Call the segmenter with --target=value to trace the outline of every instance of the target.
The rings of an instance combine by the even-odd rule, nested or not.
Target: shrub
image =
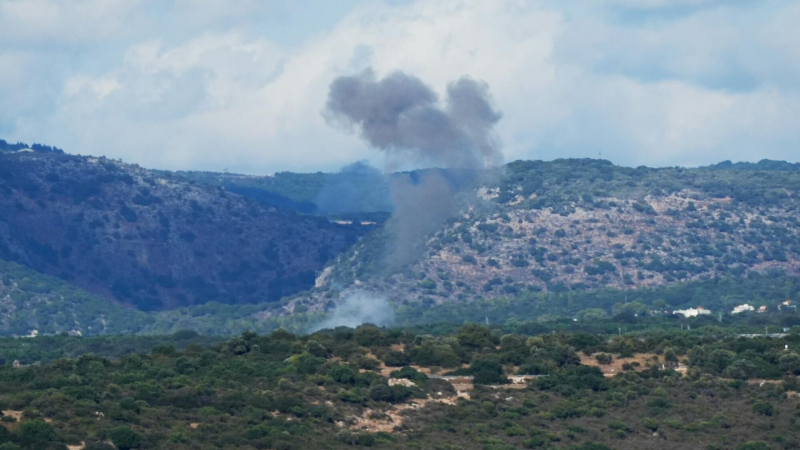
[[[127,450],[140,448],[142,444],[142,438],[140,434],[130,428],[123,426],[113,428],[109,431],[108,435],[110,439],[119,450]]]
[[[57,437],[54,427],[48,423],[40,420],[32,420],[30,421],[24,421],[20,424],[19,433],[21,441],[30,445],[41,445],[41,443],[54,441]]]
[[[737,447],[737,450],[769,450],[772,448],[766,442],[760,441],[750,441]]]
[[[659,426],[658,422],[654,419],[650,418],[645,418],[642,423],[644,426],[654,432],[658,430]]]
[[[766,416],[772,416],[776,413],[774,406],[767,402],[757,402],[752,406],[752,410],[754,413]]]
[[[364,401],[364,397],[360,388],[354,388],[353,389],[340,391],[337,395],[339,399],[345,402],[352,403],[361,403]]]
[[[86,443],[84,450],[115,450],[115,448],[111,445],[105,442],[97,441],[93,442]]]
[[[597,362],[603,365],[607,365],[612,363],[613,359],[612,355],[611,355],[607,353],[599,353],[595,355],[595,360],[596,358]]]
[[[391,378],[402,378],[411,380],[416,381],[427,380],[428,376],[422,373],[411,367],[406,366],[398,370],[393,371],[389,374]]]
[[[331,368],[328,372],[328,376],[330,376],[334,381],[345,384],[355,384],[356,375],[354,371],[348,367],[341,365],[336,365]]]

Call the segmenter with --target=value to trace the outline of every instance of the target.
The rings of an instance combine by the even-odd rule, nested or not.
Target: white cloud
[[[35,86],[58,86],[26,98],[19,97],[24,114],[0,113],[0,131],[10,128],[13,139],[44,141],[81,153],[104,154],[155,167],[236,170],[250,172],[331,169],[357,159],[377,157],[356,138],[329,127],[320,115],[331,79],[371,66],[381,75],[398,69],[417,75],[441,93],[448,82],[466,74],[487,81],[504,116],[497,128],[508,159],[603,156],[618,163],[634,165],[706,164],[725,159],[796,158],[800,132],[791,120],[800,113],[800,97],[795,80],[800,68],[797,22],[800,7],[789,2],[753,9],[713,1],[682,0],[693,11],[676,16],[668,14],[655,21],[620,21],[611,8],[657,9],[668,6],[661,0],[633,1],[571,2],[568,12],[544,1],[494,0],[423,2],[397,6],[369,3],[355,9],[330,30],[321,30],[295,45],[278,44],[258,31],[259,16],[273,12],[258,2],[216,2],[174,1],[160,11],[167,16],[154,18],[152,1],[92,9],[92,1],[78,1],[79,8],[60,7],[68,2],[0,0],[0,11],[15,10],[17,31],[0,31],[0,48],[18,50],[17,56],[0,53],[0,94],[32,78]],[[89,25],[74,38],[82,50],[79,57],[57,45],[41,50],[42,43],[70,32],[53,14],[63,14],[66,21],[108,18],[106,26]],[[51,70],[41,64],[55,56],[58,61],[74,64],[68,71]],[[22,28],[50,24],[51,29],[40,39]],[[183,19],[162,35],[152,30],[173,19]],[[101,49],[105,59],[95,60],[85,57]],[[743,25],[750,27],[747,37],[740,32]],[[129,18],[134,27],[120,26]]]

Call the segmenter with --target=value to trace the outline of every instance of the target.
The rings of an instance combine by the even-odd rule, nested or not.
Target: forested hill
[[[92,293],[146,310],[160,309],[216,301],[224,303],[271,302],[313,286],[315,274],[331,258],[352,244],[361,232],[329,221],[277,210],[216,187],[194,184],[162,172],[156,172],[104,158],[70,156],[56,153],[18,152],[0,154],[0,259],[19,263],[40,272],[58,277]]]
[[[520,161],[505,165],[496,181],[477,190],[481,200],[465,206],[461,212],[425,241],[418,260],[401,270],[388,274],[382,265],[388,233],[377,231],[332,263],[318,283],[324,288],[301,301],[311,308],[331,302],[331,291],[323,286],[337,286],[334,297],[344,285],[381,293],[399,303],[420,302],[429,304],[470,301],[481,298],[514,297],[540,292],[562,293],[605,288],[628,289],[716,277],[740,277],[752,272],[781,272],[791,275],[800,274],[800,171],[788,163],[764,162],[753,165],[731,164],[699,168],[628,168],[597,160],[558,160],[550,162]]]
[[[133,332],[171,332],[185,327],[217,335],[283,325],[305,330],[354,290],[369,291],[391,300],[398,321],[409,325],[436,319],[425,311],[448,311],[449,321],[487,317],[501,321],[520,313],[513,305],[530,305],[531,314],[572,316],[589,306],[611,315],[618,299],[639,298],[630,291],[659,293],[658,287],[717,279],[746,279],[758,272],[778,281],[800,276],[800,170],[786,162],[726,163],[700,168],[626,168],[599,160],[516,161],[496,170],[480,187],[460,185],[478,199],[464,202],[462,210],[424,240],[418,258],[398,270],[388,272],[383,260],[390,235],[384,226],[346,226],[331,222],[329,217],[391,212],[387,180],[373,169],[359,165],[337,174],[277,174],[273,177],[153,171],[107,159],[28,151],[0,153],[0,258],[70,283],[69,295],[59,295],[60,289],[41,290],[20,276],[5,287],[6,305],[17,312],[2,325],[3,334],[72,331],[88,333]],[[159,314],[145,316],[110,302],[99,319],[82,315],[100,300],[112,300],[144,310],[161,310]],[[273,207],[256,196],[314,205],[313,214],[300,214]],[[695,298],[661,301],[658,308],[697,306],[703,301]],[[613,288],[613,302],[583,301]],[[762,296],[769,305],[794,296],[774,293]],[[652,309],[650,293],[634,309],[638,312]],[[753,300],[728,295],[720,304]]]
[[[52,146],[35,143],[30,145],[21,142],[13,143],[0,139],[0,153],[30,152],[65,154],[62,149]]]

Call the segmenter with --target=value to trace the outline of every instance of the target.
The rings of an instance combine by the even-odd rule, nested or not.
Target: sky
[[[331,171],[360,159],[383,165],[382,153],[369,148],[356,134],[330,125],[323,114],[330,83],[338,77],[372,69],[379,78],[400,70],[421,79],[443,99],[448,84],[464,76],[486,82],[502,118],[493,130],[506,160],[600,157],[625,166],[697,166],[723,161],[800,160],[800,1],[776,0],[443,0],[433,1],[279,0],[0,0],[0,139],[56,145],[69,153],[105,156],[159,169],[214,170],[259,174],[281,171]]]

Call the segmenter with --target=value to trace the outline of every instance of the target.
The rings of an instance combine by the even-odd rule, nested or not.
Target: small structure
[[[760,306],[758,309],[758,313],[763,313],[767,312],[767,306]]]
[[[785,308],[787,309],[791,308],[795,310],[796,310],[796,305],[793,304],[792,300],[787,299],[787,300],[778,305],[779,312]]]
[[[748,312],[753,311],[756,309],[754,307],[748,304],[737,305],[732,311],[732,314],[738,314],[744,312]]]
[[[683,310],[677,310],[673,311],[673,315],[674,314],[682,315],[687,318],[693,317],[697,317],[701,315],[709,315],[713,313],[709,310],[705,309],[701,306],[696,307],[698,308],[691,308]]]

